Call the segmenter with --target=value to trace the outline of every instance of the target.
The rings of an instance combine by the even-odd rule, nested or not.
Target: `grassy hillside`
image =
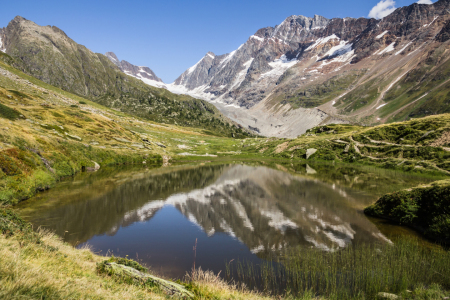
[[[397,123],[380,125],[375,127],[366,127],[355,125],[332,125],[321,126],[311,129],[305,134],[296,139],[289,140],[285,139],[246,139],[241,143],[246,152],[265,157],[292,159],[305,159],[308,149],[317,149],[307,160],[339,161],[344,162],[374,165],[379,167],[406,171],[435,173],[445,175],[450,175],[450,166],[448,162],[450,158],[450,115],[445,115],[434,116]]]
[[[201,128],[212,134],[223,136],[248,136],[249,134],[223,115],[210,103],[187,96],[174,94],[164,89],[152,87],[135,78],[125,74],[104,55],[93,52],[72,40],[62,31],[55,27],[43,27],[17,16],[9,25],[6,30],[7,34],[12,37],[9,41],[8,48],[9,55],[0,52],[0,61],[24,72],[50,85],[108,107],[153,121],[161,123]]]

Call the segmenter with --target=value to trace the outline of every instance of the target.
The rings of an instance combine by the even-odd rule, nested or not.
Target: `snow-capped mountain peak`
[[[120,61],[116,55],[112,52],[108,52],[104,55],[121,70],[126,74],[141,80],[145,83],[149,85],[161,88],[166,88],[166,86],[161,79],[157,77],[155,73],[149,68],[144,66],[137,66],[130,63],[124,60]]]

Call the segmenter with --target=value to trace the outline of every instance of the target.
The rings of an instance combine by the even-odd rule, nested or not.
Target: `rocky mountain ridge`
[[[231,118],[266,135],[294,137],[319,124],[346,122],[370,124],[404,120],[413,117],[448,112],[448,107],[437,93],[439,84],[445,89],[450,89],[442,79],[447,72],[450,0],[441,0],[433,4],[415,4],[400,8],[381,20],[361,18],[328,19],[316,15],[312,18],[301,16],[290,16],[277,26],[260,29],[235,51],[224,55],[217,55],[209,52],[195,65],[183,73],[168,89],[176,93],[183,93],[211,101]],[[308,115],[310,122],[303,122]]]
[[[137,66],[130,63],[124,60],[120,61],[117,57],[114,52],[108,52],[104,54],[111,62],[118,66],[121,71],[131,76],[141,80],[147,84],[152,86],[165,88],[165,85],[162,80],[158,77],[156,75],[149,67],[141,66]]]

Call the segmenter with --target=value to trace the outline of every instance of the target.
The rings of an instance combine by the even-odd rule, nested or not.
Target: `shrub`
[[[417,228],[429,237],[435,239],[450,242],[450,184],[448,183],[443,185],[436,184],[430,187],[416,188],[409,191],[402,191],[385,195],[374,204],[365,209],[366,214],[377,217],[387,218],[404,225],[408,225]]]
[[[0,103],[0,117],[11,120],[13,121],[18,119],[19,118],[21,114],[17,111],[7,106]]]

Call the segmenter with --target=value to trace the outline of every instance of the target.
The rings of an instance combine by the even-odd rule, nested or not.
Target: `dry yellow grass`
[[[0,299],[168,299],[167,295],[134,285],[118,282],[108,276],[98,274],[96,270],[96,264],[106,259],[91,252],[90,248],[76,249],[69,245],[62,242],[60,238],[49,232],[40,231],[42,244],[28,243],[19,243],[20,238],[14,236],[10,238],[0,235]],[[196,299],[234,299],[239,300],[274,299],[260,294],[248,291],[242,286],[230,284],[211,272],[198,270],[192,274],[186,276],[186,280],[193,283],[197,294]]]
[[[44,244],[59,249],[55,251],[48,250],[43,246],[32,243],[22,247],[15,237],[7,239],[0,234],[0,299],[109,299],[164,299],[164,296],[155,294],[135,286],[116,282],[110,278],[102,275],[98,275],[96,271],[96,264],[105,258],[93,254],[89,249],[78,250],[62,242],[51,233],[41,233]]]
[[[259,293],[249,291],[243,286],[228,283],[221,278],[217,275],[210,271],[203,271],[201,268],[196,270],[191,273],[186,275],[186,277],[190,282],[194,282],[200,291],[199,299],[233,299],[240,300],[238,299],[247,300],[260,299],[265,300],[263,299],[269,300],[274,298],[266,297]]]

